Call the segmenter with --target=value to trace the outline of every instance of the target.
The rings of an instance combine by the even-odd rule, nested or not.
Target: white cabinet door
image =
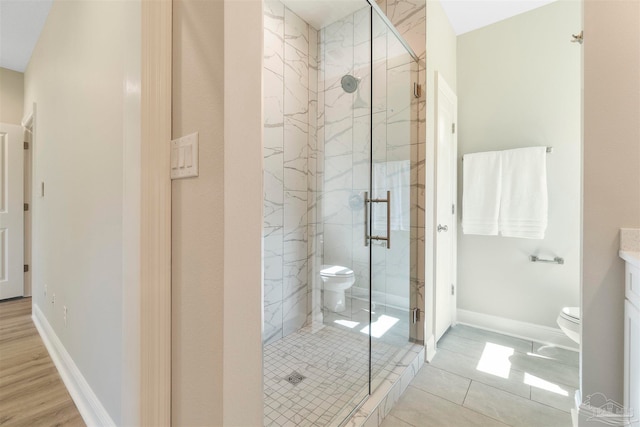
[[[632,410],[634,415],[633,419],[634,421],[630,426],[636,427],[640,426],[640,412],[640,314],[640,310],[627,300],[625,300],[625,326],[624,331],[625,335],[624,372],[624,407],[628,410]]]
[[[24,295],[23,294],[24,271],[23,267],[24,251],[23,243],[24,237],[24,211],[23,198],[24,194],[23,183],[24,145],[22,127],[15,125],[0,124],[0,300]]]

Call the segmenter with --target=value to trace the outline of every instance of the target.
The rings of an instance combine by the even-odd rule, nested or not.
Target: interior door
[[[457,224],[455,213],[457,172],[456,168],[457,142],[455,126],[457,115],[457,98],[444,79],[438,73],[437,77],[436,100],[436,192],[436,297],[435,334],[436,342],[452,324],[455,314],[456,244]]]
[[[23,267],[24,247],[24,236],[23,178],[24,145],[22,127],[15,125],[0,124],[0,299],[4,299],[22,296],[24,291],[23,286],[24,271]]]

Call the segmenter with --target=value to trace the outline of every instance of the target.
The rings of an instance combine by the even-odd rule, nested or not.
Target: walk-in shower
[[[411,343],[421,341],[417,290],[420,286],[419,257],[424,257],[424,223],[420,218],[419,193],[424,152],[418,137],[419,101],[413,88],[418,82],[419,60],[379,7],[364,0],[325,1],[269,0],[265,1],[264,134],[264,349],[265,425],[340,425],[370,395],[404,355]]]

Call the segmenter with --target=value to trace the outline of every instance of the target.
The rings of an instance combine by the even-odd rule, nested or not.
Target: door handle
[[[446,225],[442,226],[444,225],[438,224],[437,228],[437,232],[446,231],[444,232],[448,231],[448,226]]]
[[[365,192],[365,214],[365,246],[368,246],[370,240],[386,241],[386,248],[390,250],[391,236],[390,218],[391,212],[391,208],[390,204],[391,200],[391,192],[387,191],[387,199],[381,199],[377,198],[371,199],[368,198],[368,192]],[[367,228],[368,224],[368,203],[387,203],[386,233],[386,237],[374,235],[369,237]]]

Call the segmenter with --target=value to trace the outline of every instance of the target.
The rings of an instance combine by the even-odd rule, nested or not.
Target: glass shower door
[[[408,345],[411,317],[410,304],[412,271],[415,267],[415,230],[412,226],[416,213],[413,209],[417,191],[415,175],[417,158],[417,87],[413,85],[417,80],[417,62],[393,30],[374,10],[372,24],[372,71],[373,75],[371,120],[372,126],[371,157],[371,215],[369,223],[370,232],[371,280],[371,323],[370,328],[371,350],[371,390],[373,391],[403,356]]]
[[[322,336],[327,353],[326,364],[327,368],[326,387],[331,399],[338,398],[333,406],[342,408],[330,425],[343,421],[369,394],[369,302],[370,298],[369,275],[369,250],[364,244],[364,194],[369,191],[371,155],[370,147],[371,107],[371,9],[366,1],[361,1],[359,9],[332,22],[320,31],[318,75],[318,153],[319,203],[323,218],[320,225],[322,262],[320,273],[322,289],[322,317],[324,329],[316,335]]]

